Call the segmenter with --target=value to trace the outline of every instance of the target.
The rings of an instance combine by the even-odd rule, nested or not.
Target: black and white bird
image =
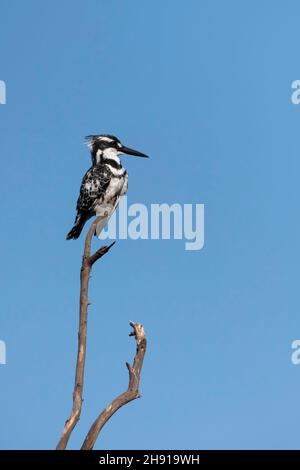
[[[96,228],[96,235],[99,236],[110,217],[118,205],[120,198],[127,192],[128,186],[128,176],[126,170],[122,167],[119,156],[123,154],[130,154],[135,156],[148,158],[148,156],[140,152],[124,146],[117,137],[110,135],[91,135],[86,137],[91,153],[92,165],[83,178],[80,189],[80,192],[76,207],[77,213],[73,227],[67,235],[66,239],[77,239],[88,219],[95,216],[100,218]]]

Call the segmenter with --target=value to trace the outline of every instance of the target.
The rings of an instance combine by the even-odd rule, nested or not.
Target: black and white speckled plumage
[[[97,236],[99,234],[118,205],[120,197],[127,192],[128,184],[128,179],[127,172],[122,166],[118,155],[124,153],[129,153],[138,156],[146,157],[146,155],[123,146],[120,141],[116,137],[109,135],[103,135],[99,136],[88,136],[88,144],[91,151],[92,162],[92,166],[84,176],[81,184],[79,197],[77,201],[77,213],[74,224],[71,230],[67,235],[67,239],[77,239],[79,236],[87,220],[91,217],[106,214],[101,223],[97,225]]]
[[[92,167],[88,170],[83,179],[81,184],[79,197],[77,201],[77,205],[76,207],[77,211],[84,211],[91,212],[95,211],[95,206],[99,200],[103,199],[106,190],[108,186],[113,175],[109,167],[105,164],[99,164]]]

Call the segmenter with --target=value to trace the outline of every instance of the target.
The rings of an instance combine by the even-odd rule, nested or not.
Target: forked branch
[[[81,448],[81,450],[92,450],[100,432],[103,427],[116,411],[131,401],[140,397],[139,391],[139,387],[141,371],[146,350],[147,342],[144,330],[143,325],[137,323],[129,322],[133,329],[129,336],[134,336],[136,341],[136,353],[132,367],[129,363],[126,363],[129,373],[129,382],[128,389],[111,402],[111,404],[102,411],[92,425],[87,435]]]
[[[101,217],[97,217],[93,222],[86,236],[83,256],[80,277],[80,308],[77,358],[73,396],[73,404],[70,416],[66,422],[60,439],[56,448],[58,450],[65,450],[72,432],[80,418],[83,399],[84,372],[86,353],[87,331],[88,306],[90,303],[88,299],[89,282],[91,270],[94,263],[107,253],[114,244],[115,242],[108,246],[104,246],[91,255],[91,247],[92,237],[95,231],[97,223],[100,221]]]

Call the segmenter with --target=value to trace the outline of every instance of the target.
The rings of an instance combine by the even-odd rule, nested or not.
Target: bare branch
[[[89,261],[91,265],[91,266],[99,259],[110,250],[110,249],[115,243],[115,241],[108,246],[106,246],[102,247],[98,250],[92,255],[90,256]]]
[[[56,448],[58,450],[65,450],[72,432],[80,418],[83,399],[84,372],[86,353],[87,329],[88,307],[90,303],[88,299],[89,280],[92,267],[95,262],[108,252],[115,242],[110,245],[101,248],[91,255],[91,247],[92,237],[95,232],[96,226],[101,217],[97,217],[91,225],[86,236],[83,256],[80,277],[80,307],[78,341],[77,363],[76,364],[75,381],[73,395],[73,404],[71,414],[66,422],[60,439]]]
[[[81,448],[81,450],[92,450],[100,432],[103,427],[116,411],[131,401],[140,397],[139,391],[140,375],[146,350],[147,342],[144,330],[143,325],[137,323],[129,322],[133,329],[129,336],[134,336],[136,340],[136,353],[132,367],[129,363],[126,363],[129,373],[129,383],[127,391],[126,391],[113,400],[109,406],[103,410],[94,422],[87,435]]]

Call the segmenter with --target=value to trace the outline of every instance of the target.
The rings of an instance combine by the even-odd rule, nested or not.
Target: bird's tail
[[[74,224],[72,228],[69,232],[66,237],[67,240],[73,239],[77,239],[80,235],[85,224],[89,217],[78,213],[75,220]]]

